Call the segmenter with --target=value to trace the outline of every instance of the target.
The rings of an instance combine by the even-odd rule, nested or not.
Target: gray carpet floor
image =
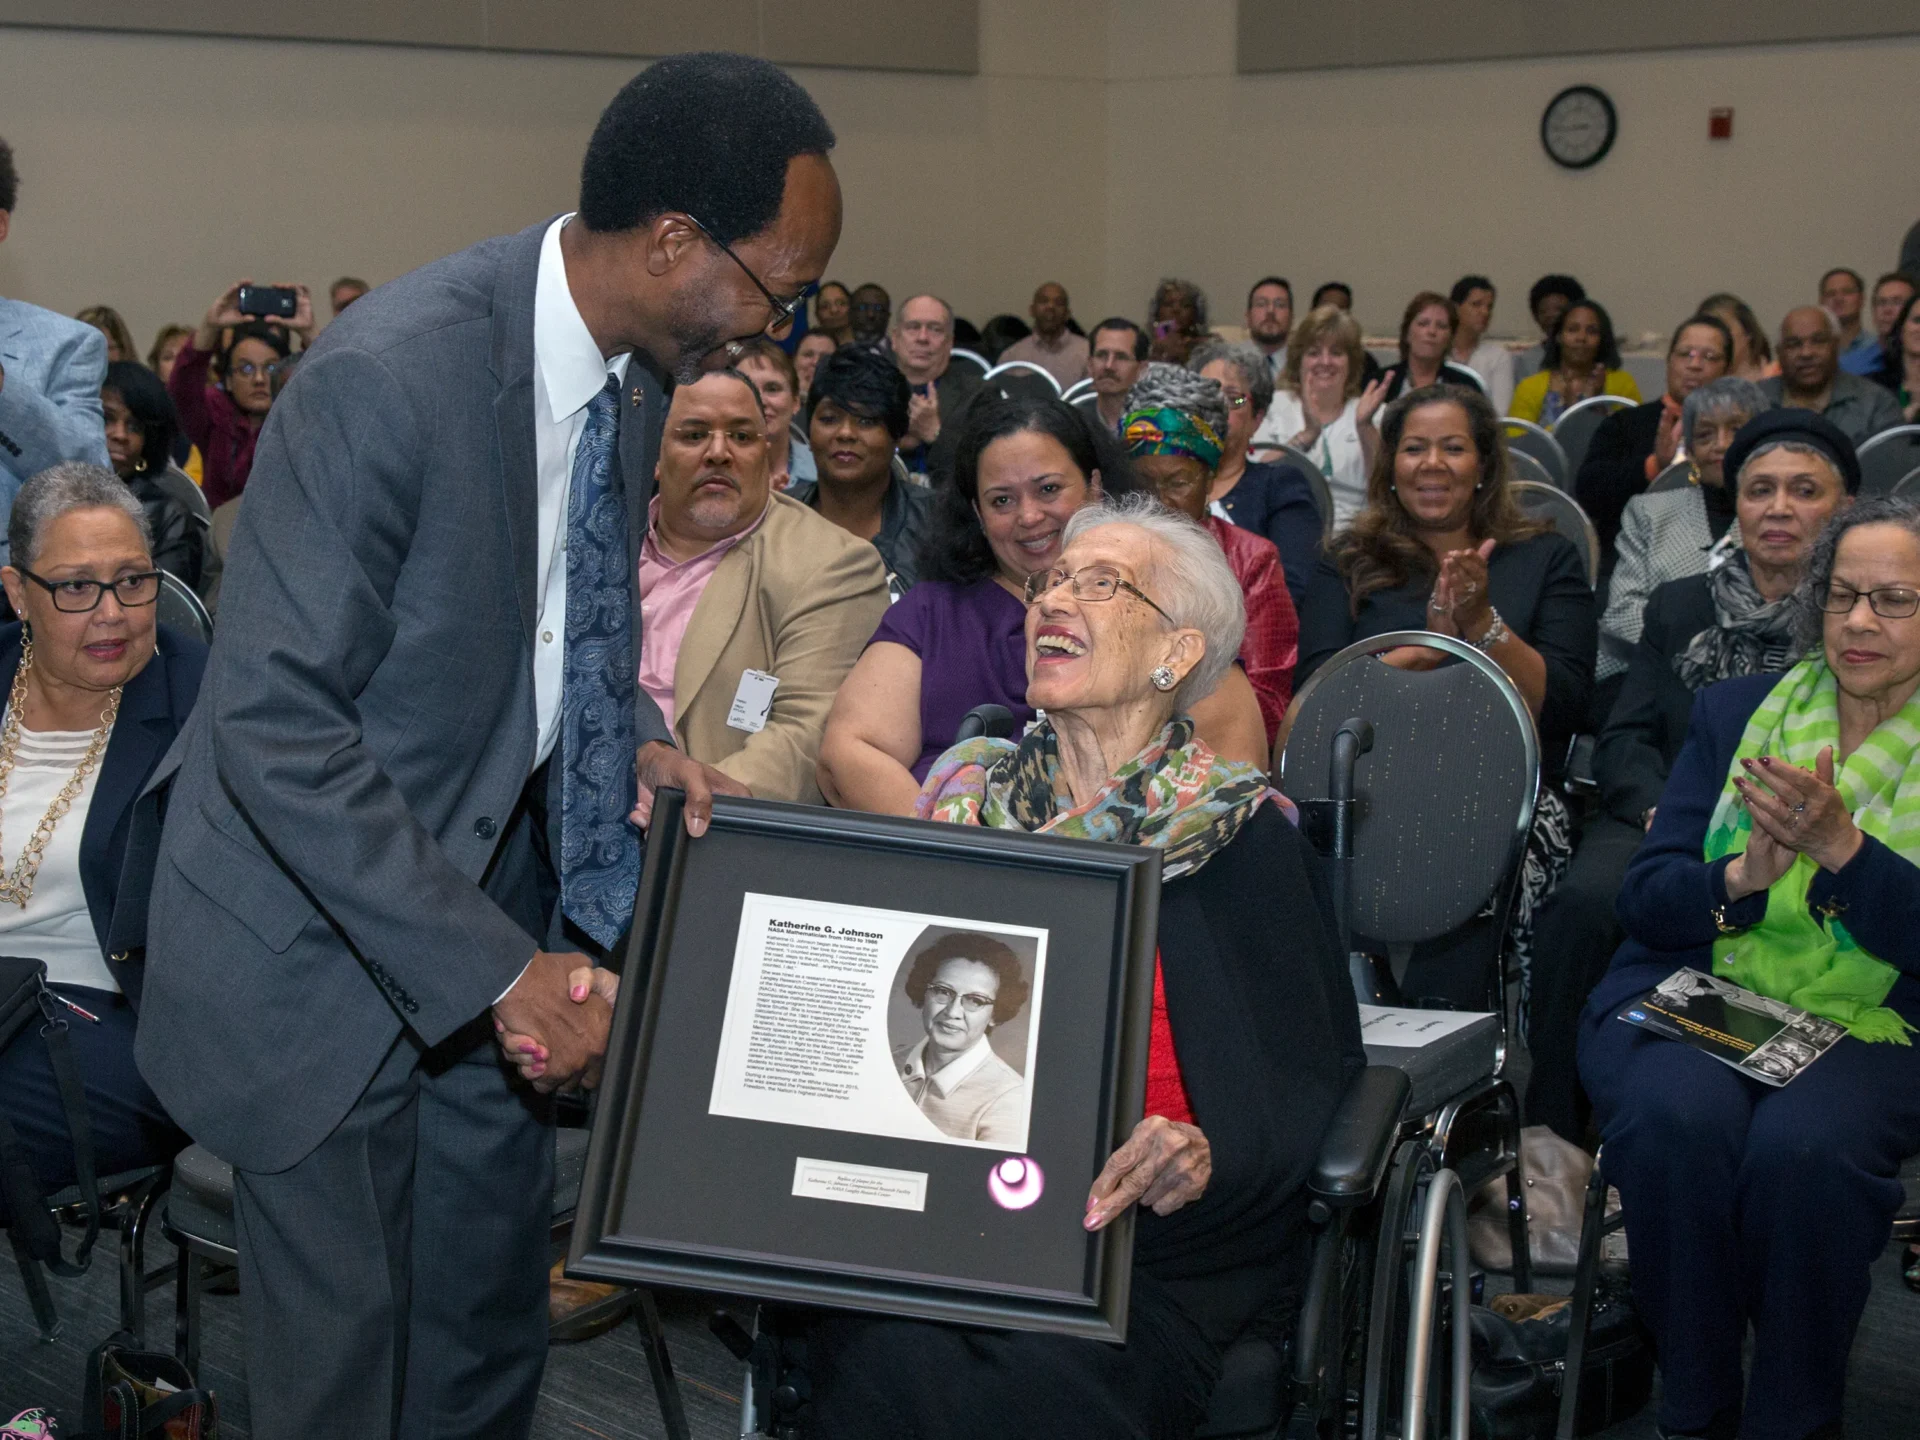
[[[39,1343],[11,1257],[0,1253],[0,1421],[31,1405],[47,1406],[63,1417],[76,1416],[86,1353],[117,1326],[116,1272],[110,1255],[79,1280],[52,1281],[64,1330],[52,1345]],[[534,1432],[536,1440],[661,1440],[664,1435],[636,1327],[629,1323],[591,1341],[551,1347]],[[1875,1268],[1873,1295],[1853,1354],[1846,1429],[1850,1440],[1914,1440],[1920,1425],[1920,1297],[1905,1289],[1891,1251]],[[737,1435],[740,1367],[705,1328],[711,1303],[693,1296],[662,1296],[662,1317],[695,1440],[733,1440]],[[220,1396],[223,1437],[245,1440],[250,1432],[241,1350],[239,1297],[213,1295],[204,1300],[202,1380]],[[172,1289],[170,1284],[148,1298],[149,1345],[166,1349],[171,1343]],[[1607,1432],[1608,1440],[1654,1440],[1652,1407]],[[164,1240],[155,1240],[153,1264],[172,1254]]]

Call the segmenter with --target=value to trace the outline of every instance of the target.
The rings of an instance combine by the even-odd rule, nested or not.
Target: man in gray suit
[[[28,478],[59,462],[73,460],[108,468],[101,395],[107,361],[105,338],[91,326],[25,302],[0,298],[0,564],[7,560],[6,524],[15,497]],[[0,138],[0,244],[6,241],[18,195],[18,178],[11,148]]]
[[[596,1081],[610,1014],[600,998],[569,999],[568,972],[616,946],[632,915],[643,815],[659,785],[687,790],[690,833],[704,831],[714,791],[745,792],[676,750],[655,706],[637,683],[637,563],[665,406],[661,384],[725,366],[745,338],[783,331],[837,244],[841,210],[828,126],[807,94],[775,67],[741,55],[682,55],[659,62],[625,87],[600,118],[584,164],[579,212],[438,261],[359,300],[313,345],[265,425],[223,584],[222,619],[198,709],[159,778],[174,770],[153,889],[137,1060],[186,1131],[233,1165],[253,1431],[264,1440],[317,1435],[499,1437],[527,1434],[544,1359],[552,1130],[540,1097],[515,1086],[494,1042],[494,1020],[546,1047],[542,1090]]]

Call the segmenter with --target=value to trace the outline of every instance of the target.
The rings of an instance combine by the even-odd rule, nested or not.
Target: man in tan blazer
[[[757,797],[820,804],[814,769],[826,719],[837,689],[888,607],[885,569],[875,549],[786,495],[770,493],[767,434],[758,392],[744,374],[724,370],[674,391],[656,470],[656,496],[639,563],[643,616],[639,682],[656,701],[684,752],[746,784]]]

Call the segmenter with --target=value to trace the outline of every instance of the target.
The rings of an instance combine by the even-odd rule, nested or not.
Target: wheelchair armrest
[[[1397,1067],[1369,1065],[1355,1076],[1330,1123],[1308,1181],[1308,1189],[1316,1200],[1336,1209],[1364,1205],[1372,1198],[1385,1176],[1402,1113],[1410,1092],[1410,1078]]]

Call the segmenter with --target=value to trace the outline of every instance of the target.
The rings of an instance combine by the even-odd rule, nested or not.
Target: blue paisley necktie
[[[591,402],[573,463],[567,505],[565,642],[561,707],[562,810],[560,867],[562,912],[603,947],[611,947],[631,922],[640,866],[639,838],[627,818],[636,801],[632,576],[627,544],[628,518],[623,494],[613,479],[619,422],[619,381],[612,377]]]

